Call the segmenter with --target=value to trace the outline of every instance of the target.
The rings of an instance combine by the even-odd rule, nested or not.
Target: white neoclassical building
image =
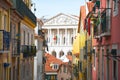
[[[68,15],[61,13],[49,19],[45,22],[44,23],[43,27],[42,28],[46,30],[45,38],[48,44],[49,52],[51,54],[57,57],[58,58],[59,58],[64,55],[71,54],[72,50],[72,46],[73,40],[77,32],[78,23],[79,17],[72,15]]]

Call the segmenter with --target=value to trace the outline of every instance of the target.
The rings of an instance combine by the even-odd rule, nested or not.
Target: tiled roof
[[[63,62],[50,54],[46,53],[45,55],[46,59],[45,68],[45,72],[56,72],[58,70],[55,69],[51,69],[53,68],[49,65],[54,64],[59,64],[59,65]]]

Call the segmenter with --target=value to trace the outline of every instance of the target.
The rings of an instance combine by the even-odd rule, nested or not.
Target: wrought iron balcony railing
[[[103,37],[110,36],[111,34],[110,35],[111,24],[110,26],[111,20],[111,9],[109,7],[108,9],[106,8],[101,14],[100,21],[100,25],[98,26],[94,26],[94,38]]]
[[[101,36],[105,36],[103,37],[108,36],[112,35],[110,34],[111,24],[110,26],[111,22],[111,9],[109,8],[107,9],[105,9],[101,14]]]
[[[25,57],[36,56],[36,46],[26,45],[22,45],[21,48],[21,52],[23,53],[23,57]]]
[[[0,53],[5,53],[3,52],[9,51],[10,41],[10,32],[8,32],[4,30],[0,30]]]
[[[35,24],[36,24],[36,17],[32,12],[22,0],[14,0],[12,1],[13,3],[13,9],[16,9],[19,14],[24,17],[25,16],[29,19]]]

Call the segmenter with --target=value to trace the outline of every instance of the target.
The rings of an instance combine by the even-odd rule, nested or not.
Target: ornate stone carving
[[[74,25],[78,24],[78,20],[66,15],[60,14],[62,15],[59,15],[55,17],[54,17],[47,21],[44,25]]]

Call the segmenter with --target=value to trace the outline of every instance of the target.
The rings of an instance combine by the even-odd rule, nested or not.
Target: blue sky
[[[49,18],[56,15],[60,13],[70,14],[77,15],[78,17],[80,10],[80,6],[85,4],[85,0],[32,0],[32,3],[35,3],[36,10],[35,14],[37,18],[42,18],[40,17],[45,16],[45,18]],[[33,11],[33,6],[32,9]]]

